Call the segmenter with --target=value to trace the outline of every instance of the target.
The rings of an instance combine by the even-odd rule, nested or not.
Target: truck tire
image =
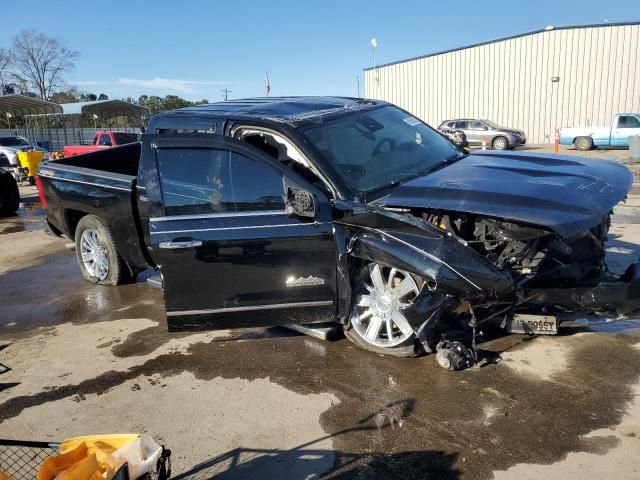
[[[20,195],[17,182],[11,174],[0,172],[0,216],[7,216],[14,215],[19,206],[20,200]]]
[[[79,220],[75,232],[75,246],[76,254],[82,275],[87,281],[104,285],[118,285],[131,282],[133,277],[126,263],[117,252],[110,230],[100,217],[93,215],[86,215]]]
[[[354,283],[354,297],[351,316],[344,328],[345,336],[357,346],[363,349],[379,354],[397,357],[416,357],[425,352],[408,324],[398,324],[394,318],[398,312],[401,316],[402,307],[397,307],[398,303],[405,303],[417,295],[423,282],[418,278],[404,271],[373,262],[363,266]],[[405,293],[401,295],[400,284],[405,281],[403,285]],[[378,287],[381,283],[385,286],[384,290]]]
[[[587,151],[592,149],[593,147],[593,140],[591,137],[583,136],[582,137],[578,137],[574,140],[574,144],[576,149],[582,151]]]

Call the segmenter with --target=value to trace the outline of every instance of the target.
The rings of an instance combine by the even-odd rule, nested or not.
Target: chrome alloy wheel
[[[503,150],[507,149],[508,145],[508,144],[507,140],[503,137],[499,137],[495,139],[493,143],[493,147],[497,150]]]
[[[99,237],[96,231],[92,229],[87,229],[82,232],[81,239],[81,255],[84,266],[88,274],[102,281],[107,278],[109,271],[108,257],[106,247]]]
[[[377,347],[389,348],[399,345],[411,337],[415,333],[402,312],[419,293],[419,289],[413,277],[408,273],[401,270],[373,263],[368,266],[368,279],[364,283],[367,293],[358,296],[351,315],[351,324],[356,333],[366,342]]]

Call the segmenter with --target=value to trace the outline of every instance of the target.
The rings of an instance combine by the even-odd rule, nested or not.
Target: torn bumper
[[[546,306],[561,306],[572,310],[591,311],[614,311],[624,314],[628,314],[640,308],[640,261],[629,266],[623,276],[616,280],[604,281],[593,286],[568,288],[530,289],[525,291],[525,296],[528,304]]]

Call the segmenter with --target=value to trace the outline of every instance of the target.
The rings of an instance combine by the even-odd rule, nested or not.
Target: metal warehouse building
[[[393,102],[435,127],[446,119],[467,117],[489,119],[501,125],[525,130],[530,143],[553,143],[555,128],[565,126],[609,125],[615,112],[640,112],[640,22],[563,27],[554,27],[373,67],[365,69],[366,97]]]

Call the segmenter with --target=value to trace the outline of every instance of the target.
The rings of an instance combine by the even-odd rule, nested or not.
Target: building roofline
[[[518,38],[541,33],[561,30],[606,27],[611,27],[635,25],[640,25],[640,21],[631,21],[629,22],[617,22],[593,24],[574,25],[546,27],[544,28],[499,38],[445,50],[386,63],[375,66],[375,70],[381,68],[421,59],[445,54],[504,41]],[[374,69],[374,67],[365,67],[362,71],[369,71]]]

